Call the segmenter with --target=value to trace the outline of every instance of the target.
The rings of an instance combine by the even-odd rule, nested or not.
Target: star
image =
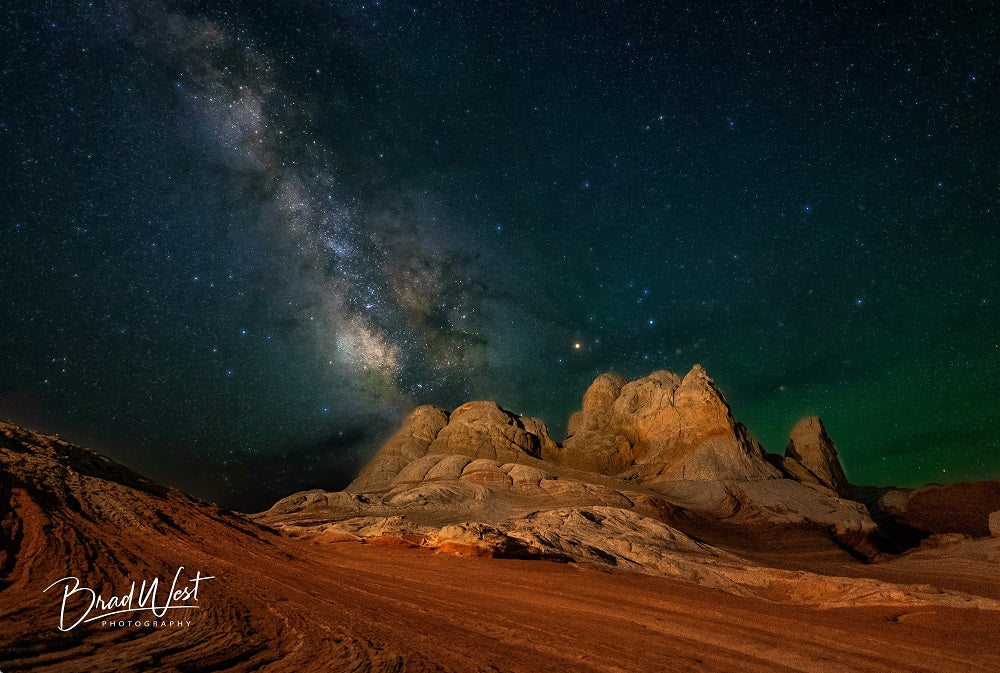
[[[552,2],[543,21],[531,3],[511,3],[498,26],[493,13],[325,2],[279,22],[268,12],[205,9],[205,3],[140,2],[143,21],[64,20],[59,8],[11,10],[1,27],[5,78],[0,137],[16,151],[0,155],[7,186],[0,281],[8,301],[0,416],[30,407],[55,425],[90,435],[96,427],[113,446],[138,438],[135,461],[175,473],[152,446],[178,446],[173,456],[202,466],[177,485],[237,507],[266,506],[298,487],[343,484],[415,403],[451,408],[469,399],[494,399],[506,408],[531,409],[559,432],[595,371],[641,376],[653,367],[683,371],[700,359],[751,416],[754,434],[769,448],[786,443],[790,416],[822,409],[857,480],[916,483],[947,450],[966,463],[999,419],[987,383],[1000,375],[990,293],[996,274],[991,102],[984,87],[999,78],[991,32],[970,30],[969,12],[954,7],[864,10],[854,22],[824,8],[763,20],[760,2],[732,12],[693,2],[678,19],[666,3],[625,3],[608,17]],[[350,427],[335,451],[303,452],[315,474],[278,488],[263,466],[289,447],[317,446]],[[913,461],[881,458],[898,455],[901,428],[873,422],[857,399],[861,371],[880,417],[911,419],[907,432],[928,438]],[[229,449],[250,478],[233,476],[231,491],[203,481]],[[972,477],[1000,474],[1000,456],[986,456]],[[938,389],[937,410],[907,390]],[[942,418],[969,431],[950,439]],[[761,370],[787,385],[761,385]]]

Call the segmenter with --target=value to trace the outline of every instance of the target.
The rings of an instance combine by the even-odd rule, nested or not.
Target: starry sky
[[[682,373],[701,362],[727,395],[735,413],[772,452],[782,452],[793,422],[807,413],[823,416],[853,482],[875,484],[1000,478],[1000,415],[995,397],[1000,369],[1000,126],[995,93],[1000,84],[1000,10],[991,2],[859,3],[854,7],[799,1],[724,3],[636,2],[390,2],[96,0],[76,3],[11,1],[0,8],[0,417],[95,446],[149,476],[234,508],[260,509],[295,489],[341,487],[417,403],[454,407],[469,399],[497,399],[505,408],[544,419],[558,439],[592,377],[610,369],[634,378],[660,368]]]

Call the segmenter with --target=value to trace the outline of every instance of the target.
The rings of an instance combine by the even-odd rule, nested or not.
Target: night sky
[[[793,422],[811,412],[824,417],[853,482],[900,485],[1000,477],[1000,318],[1000,97],[1000,12],[992,2],[862,3],[852,9],[811,2],[676,3],[371,2],[25,2],[0,6],[0,417],[92,445],[154,478],[232,507],[255,510],[298,488],[340,488],[415,404],[455,405],[482,397],[546,421],[558,439],[592,377],[610,369],[634,378],[659,368],[681,373],[701,362],[727,395],[735,413],[772,452],[782,452]]]

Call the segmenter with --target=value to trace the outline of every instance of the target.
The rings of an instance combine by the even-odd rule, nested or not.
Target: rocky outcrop
[[[628,382],[624,377],[611,373],[605,373],[600,375],[594,380],[585,393],[583,398],[582,409],[574,413],[569,420],[568,431],[569,436],[579,435],[586,432],[601,431],[609,422],[613,404],[620,394],[622,389]]]
[[[499,463],[514,462],[539,457],[545,452],[551,452],[557,444],[549,437],[545,424],[536,419],[522,417],[501,408],[495,402],[475,401],[464,404],[449,414],[433,406],[419,406],[405,419],[403,425],[345,490],[354,493],[380,491],[391,487],[401,474],[404,481],[412,481],[423,465],[429,466],[419,477],[441,478],[450,474],[449,470],[464,469],[468,461],[453,458],[433,472],[429,472],[431,466],[437,466],[442,455],[463,456],[472,459],[483,458]],[[419,462],[431,454],[439,457]]]
[[[418,407],[345,494],[329,494],[317,491],[289,496],[255,518],[270,525],[292,529],[327,522],[403,517],[414,525],[439,527],[471,522],[491,525],[549,511],[609,506],[670,525],[767,527],[788,526],[810,530],[861,557],[871,560],[879,554],[868,542],[876,527],[863,504],[845,499],[823,483],[834,483],[829,474],[841,474],[834,448],[817,420],[812,433],[797,431],[794,457],[768,456],[742,424],[736,422],[723,395],[699,365],[683,376],[661,370],[631,382],[615,374],[600,374],[585,393],[581,410],[571,417],[569,438],[561,445],[551,440],[543,423],[508,412],[492,402],[468,402],[449,414],[433,407]]]
[[[453,411],[446,426],[442,428],[427,449],[428,453],[460,454],[476,458],[486,458],[502,462],[515,461],[527,456],[540,457],[543,445],[555,444],[548,437],[544,424],[533,419],[528,419],[528,425],[517,415],[503,409],[494,402],[476,401],[464,404]]]
[[[991,535],[991,515],[1000,509],[1000,482],[982,481],[947,484],[930,484],[917,489],[881,489],[875,495],[868,495],[869,507],[876,519],[911,530],[922,536],[938,534],[959,533],[972,537],[985,537]]]
[[[747,597],[760,597],[785,603],[801,603],[829,608],[863,605],[939,605],[1000,609],[1000,602],[921,586],[905,586],[868,579],[838,577],[762,566],[716,546],[700,541],[661,521],[629,510],[605,506],[548,509],[493,523],[466,521],[437,527],[410,521],[403,517],[358,517],[337,522],[293,528],[295,536],[318,542],[334,543],[351,541],[377,545],[405,545],[465,556],[497,558],[548,559],[673,578]]]
[[[548,461],[578,469],[606,474],[617,474],[633,463],[634,455],[631,445],[625,437],[614,429],[613,416],[613,407],[627,381],[617,374],[605,373],[596,378],[584,395],[582,409],[574,413],[569,420],[567,437],[561,446],[547,452],[543,457]]]
[[[765,452],[742,424],[736,422],[723,395],[698,364],[684,377],[665,371],[658,371],[630,383],[612,373],[599,376],[585,394],[583,407],[570,421],[570,435],[551,459],[556,463],[606,474],[627,474],[630,478],[645,483],[685,480],[735,480],[748,481],[778,478],[782,474],[765,459]]]
[[[448,416],[444,411],[432,406],[427,405],[418,407],[411,412],[404,421],[402,426],[386,443],[376,455],[362,470],[359,475],[345,490],[351,492],[377,491],[386,488],[394,476],[409,463],[427,453],[428,448],[448,421]]]
[[[836,448],[819,417],[813,416],[800,420],[794,427],[790,434],[790,440],[780,465],[788,475],[804,484],[814,484],[831,490],[840,495],[846,495],[848,488],[848,482],[841,466]]]
[[[461,462],[455,459],[436,468],[421,471],[424,465],[437,465],[441,459],[424,457],[441,454],[491,460],[499,464],[544,462],[548,465],[621,478],[650,487],[675,481],[758,481],[788,477],[806,485],[844,495],[848,486],[833,443],[818,417],[806,419],[796,425],[785,457],[769,456],[743,424],[736,421],[723,394],[698,364],[683,377],[661,370],[631,382],[616,374],[606,373],[597,377],[583,396],[582,408],[570,418],[567,438],[561,445],[552,440],[543,422],[509,412],[493,402],[471,401],[449,413],[431,406],[418,407],[406,418],[403,425],[346,490],[353,493],[379,492],[398,485],[397,477],[412,482],[419,472],[422,479],[442,479]]]
[[[449,414],[435,407],[418,407],[344,494],[313,491],[287,497],[256,517],[270,525],[290,527],[358,518],[401,517],[420,524],[443,526],[472,521],[488,524],[550,510],[586,507],[615,507],[672,524],[763,526],[791,526],[816,531],[869,561],[879,555],[868,539],[877,528],[863,504],[843,498],[846,483],[833,445],[819,419],[807,419],[796,427],[787,457],[769,456],[743,425],[734,419],[724,396],[701,367],[696,365],[684,378],[663,370],[630,382],[616,374],[600,374],[584,394],[582,408],[570,418],[570,434],[562,446],[551,439],[543,422],[512,413],[491,402],[478,401],[464,404]]]

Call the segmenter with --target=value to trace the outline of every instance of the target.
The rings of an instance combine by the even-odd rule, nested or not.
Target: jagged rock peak
[[[608,372],[599,375],[592,383],[584,395],[582,409],[585,414],[594,415],[606,413],[610,411],[612,405],[619,395],[623,386],[627,383],[626,379],[620,375]]]
[[[696,363],[692,367],[690,371],[685,375],[684,380],[692,380],[699,379],[706,380],[711,383],[712,381],[705,370],[700,364]]]
[[[793,461],[806,470],[804,472],[794,469],[795,465],[789,466],[800,481],[817,483],[842,495],[847,491],[848,483],[839,460],[835,444],[828,434],[824,425],[818,416],[811,416],[801,420],[795,425],[790,434],[790,440],[785,452],[785,462]]]
[[[660,370],[626,384],[621,376],[609,374],[599,376],[585,394],[582,409],[571,417],[568,438],[550,459],[572,467],[609,474],[620,474],[632,469],[633,477],[641,481],[726,479],[753,480],[775,478],[781,474],[764,459],[764,452],[743,426],[734,420],[725,398],[700,365],[695,365],[683,378],[671,372]]]

